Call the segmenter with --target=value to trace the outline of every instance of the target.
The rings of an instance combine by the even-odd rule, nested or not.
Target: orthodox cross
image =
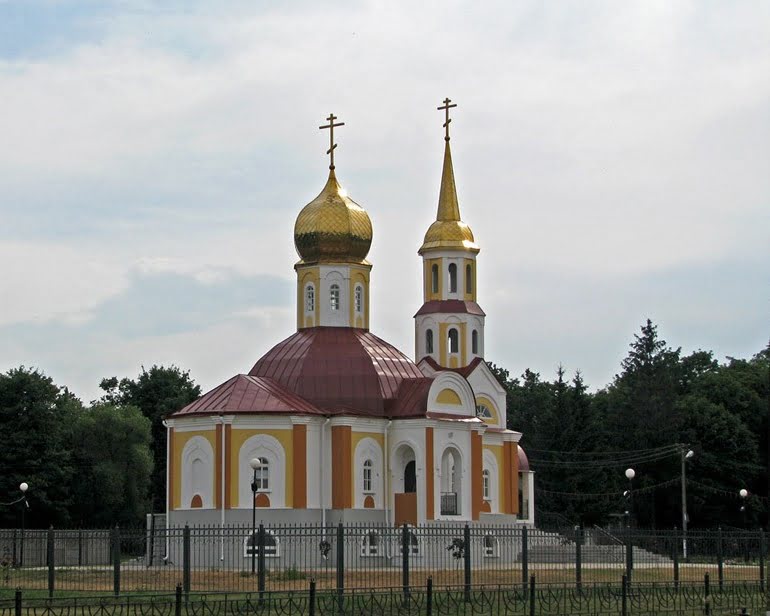
[[[333,133],[335,127],[346,125],[342,122],[336,123],[333,121],[339,118],[332,113],[330,113],[329,117],[325,119],[330,123],[319,127],[319,129],[330,129],[330,146],[326,153],[330,155],[330,169],[333,170],[335,169],[334,160],[334,151],[338,145],[334,142]]]
[[[445,140],[448,141],[450,140],[449,131],[449,127],[451,120],[449,116],[449,109],[452,108],[457,107],[457,104],[450,104],[452,99],[446,98],[443,100],[444,105],[437,108],[437,110],[445,110],[445,123],[442,125],[445,129]]]

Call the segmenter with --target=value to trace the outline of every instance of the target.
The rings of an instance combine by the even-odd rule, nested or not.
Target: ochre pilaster
[[[471,516],[473,520],[478,520],[483,503],[483,480],[482,473],[483,469],[482,452],[482,438],[480,433],[473,431],[471,433],[471,475],[472,479],[471,484]]]
[[[303,509],[307,507],[307,426],[303,424],[301,425],[294,425],[292,434],[293,440],[293,455],[294,459],[293,474],[293,507]]]

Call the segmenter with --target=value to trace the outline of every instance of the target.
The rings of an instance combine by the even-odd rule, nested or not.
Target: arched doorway
[[[416,470],[416,464],[413,459],[406,464],[404,471],[404,493],[417,493]]]
[[[399,525],[404,523],[416,525],[418,521],[417,516],[418,500],[417,487],[417,471],[415,450],[408,443],[401,443],[394,451],[392,459],[392,473],[393,482],[392,487],[394,498],[394,522]]]
[[[461,515],[462,489],[462,461],[458,450],[453,447],[447,447],[442,454],[440,483],[441,489],[441,493],[440,512],[442,516]]]

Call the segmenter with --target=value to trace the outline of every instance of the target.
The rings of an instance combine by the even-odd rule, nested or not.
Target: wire
[[[535,491],[543,494],[560,496],[564,497],[579,498],[616,497],[622,497],[624,494],[617,491],[600,493],[588,493],[564,492],[541,489],[535,487]],[[642,493],[669,486],[680,482],[680,478],[675,478],[660,483],[635,489],[631,491],[631,495]]]

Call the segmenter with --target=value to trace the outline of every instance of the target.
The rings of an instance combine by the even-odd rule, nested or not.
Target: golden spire
[[[445,98],[444,105],[436,109],[445,111],[445,121],[443,125],[445,129],[445,144],[444,157],[436,222],[432,224],[425,235],[424,242],[420,249],[419,254],[431,249],[463,249],[473,252],[480,252],[469,226],[461,221],[453,169],[450,146],[449,126],[451,122],[448,110],[458,105],[452,104],[450,98]]]

